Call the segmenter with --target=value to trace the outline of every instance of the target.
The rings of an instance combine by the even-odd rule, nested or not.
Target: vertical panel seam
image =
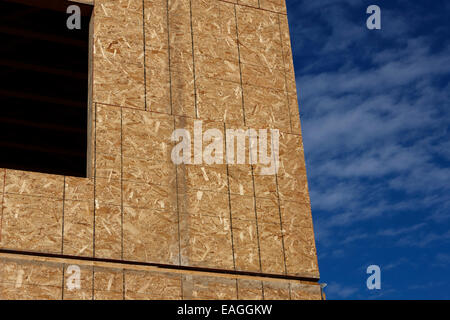
[[[242,98],[242,109],[244,126],[246,126],[246,117],[245,106],[244,89],[243,84],[242,67],[240,50],[239,35],[238,21],[236,5],[234,5],[235,18],[236,26],[236,41],[238,52],[239,67],[240,77],[241,94]]]
[[[289,115],[290,131],[292,134],[293,130],[292,121],[292,117],[290,103],[288,88],[287,76],[286,67],[286,63],[284,53],[283,38],[281,28],[280,14],[277,15],[278,19],[278,20],[280,35],[281,51],[283,63],[283,70],[285,82],[285,88],[287,103],[288,111]]]
[[[65,192],[66,180],[66,176],[64,176],[63,183],[63,191],[62,210],[62,228],[61,233],[62,231],[61,237],[62,235],[61,244],[61,254],[64,254],[64,226],[65,208],[65,199],[66,197]]]
[[[4,171],[4,177],[2,185],[2,196],[1,209],[0,226],[0,243],[2,239],[3,217],[4,205],[5,190],[6,180],[6,178],[7,171],[5,168]]]
[[[172,99],[173,101],[172,92],[172,78],[171,63],[170,32],[170,23],[169,4],[169,0],[167,0],[166,3],[166,9],[167,13],[166,15],[167,35],[168,55],[168,62],[169,82],[169,98],[170,110],[170,114],[173,115],[173,104]]]
[[[142,18],[143,38],[143,49],[144,55],[143,59],[144,69],[144,102],[145,110],[146,112],[148,108],[147,105],[147,81],[146,68],[147,70],[146,63],[146,41],[145,22],[145,7],[144,0],[142,0]]]
[[[94,180],[94,197],[93,203],[94,201],[93,220],[93,257],[95,257],[95,251],[96,221],[96,185],[97,167],[96,163],[97,159],[97,111],[97,103],[95,103],[94,106],[95,110],[94,111]]]
[[[231,241],[232,249],[232,253],[234,270],[236,270],[235,252],[234,241],[233,226],[232,221],[233,221],[232,217],[231,198],[230,186],[229,171],[229,165],[230,164],[226,163],[227,177],[227,181],[228,201],[229,207],[230,225]],[[226,123],[224,122],[224,127],[225,140],[224,138],[225,144],[225,150],[227,150],[226,128]]]
[[[189,1],[190,5],[190,18],[191,38],[192,51],[193,67],[193,78],[194,84],[193,82],[194,88],[194,103],[195,117],[197,120],[198,116],[198,104],[197,100],[198,100],[197,96],[196,79],[196,72],[194,44],[194,35],[193,26],[192,7],[192,0]]]

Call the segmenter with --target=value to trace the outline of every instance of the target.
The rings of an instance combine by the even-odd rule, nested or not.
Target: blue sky
[[[393,0],[385,1],[343,0],[287,0],[308,174],[322,282],[327,283],[326,294],[329,299],[450,299],[450,38],[450,1]],[[382,290],[369,291],[366,286],[366,268],[373,263],[381,268]],[[366,25],[366,8],[373,3],[381,8],[382,30],[367,30]]]

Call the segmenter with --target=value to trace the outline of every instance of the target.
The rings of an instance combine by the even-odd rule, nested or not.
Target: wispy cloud
[[[341,258],[354,252],[350,249],[363,243],[377,248],[383,241],[391,247],[425,248],[449,241],[450,237],[441,224],[450,222],[450,109],[450,42],[439,36],[444,30],[437,28],[428,33],[421,32],[417,27],[436,18],[439,13],[424,11],[419,4],[408,1],[397,1],[397,11],[390,5],[382,8],[382,30],[373,33],[365,28],[365,3],[358,0],[321,0],[317,1],[291,1],[289,15],[295,15],[297,20],[290,19],[295,58],[295,62],[309,183],[319,253],[324,260],[336,257],[335,252]],[[354,287],[345,288],[344,294],[338,293],[339,285],[335,284],[334,290],[330,285],[329,293],[348,297],[356,292]],[[398,265],[393,260],[387,266],[392,269]]]

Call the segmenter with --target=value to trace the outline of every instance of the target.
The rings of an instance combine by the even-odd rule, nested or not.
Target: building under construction
[[[0,199],[1,203],[0,242],[0,299],[322,299],[305,165],[289,28],[285,0],[2,0],[0,4],[0,69],[3,75],[0,90]],[[183,138],[176,135],[182,128],[193,136],[185,146],[184,162],[174,161],[174,148]],[[245,136],[245,143],[230,144],[226,134],[231,130],[257,133],[260,137]],[[263,149],[272,157],[269,162],[260,162]],[[209,142],[220,135],[224,137],[222,145]],[[230,159],[230,149],[234,155],[243,154],[244,159]],[[269,143],[262,145],[265,130]],[[205,160],[210,151],[213,162]]]

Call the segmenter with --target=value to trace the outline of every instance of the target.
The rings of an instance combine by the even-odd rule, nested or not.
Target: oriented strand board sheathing
[[[63,242],[63,254],[77,256],[93,256],[93,232],[94,210],[94,203],[91,201],[78,201],[66,200],[64,203],[64,219]]]
[[[48,198],[41,198],[33,196],[12,194],[5,194],[3,202],[2,232],[1,247],[19,250],[44,252],[51,253],[60,253],[62,242],[62,224],[63,200]]]
[[[237,0],[237,3],[242,5],[258,8],[259,6],[259,0]],[[232,2],[234,1],[229,1]]]
[[[124,294],[123,290],[124,286],[124,274],[123,270],[111,269],[98,268],[94,268],[94,300],[123,300]]]
[[[94,79],[93,98],[94,102],[100,102],[108,104],[144,109],[145,104],[144,54],[142,0],[108,2],[103,0],[96,4],[94,12],[94,42],[93,59]]]
[[[291,299],[320,299],[320,285],[301,281],[279,279],[257,278],[250,276],[235,276],[224,274],[209,274],[203,276],[204,272],[179,271],[156,268],[145,270],[137,266],[117,266],[107,263],[103,266],[92,267],[89,261],[79,261],[40,257],[34,258],[9,254],[8,257],[0,256],[0,299],[65,299],[69,300],[80,299],[92,299],[94,294],[96,299],[196,299],[248,299],[262,300],[263,286],[265,300],[283,297],[289,300],[289,286],[291,290]],[[80,280],[78,288],[72,276],[74,271],[79,271]]]
[[[185,193],[180,193],[178,197],[180,214],[190,217],[197,216],[201,217],[206,216],[217,218],[221,218],[229,219],[229,201],[227,193],[219,193],[211,191],[194,190],[190,190]]]
[[[289,300],[290,298],[290,284],[288,283],[277,283],[263,282],[264,298],[264,300]]]
[[[259,247],[258,238],[257,225],[255,220],[251,221],[233,219],[233,236],[234,254],[236,266],[236,270],[242,271],[257,272],[261,272],[261,267],[259,255]]]
[[[160,264],[305,277],[318,279],[319,275],[307,181],[289,29],[284,0],[114,0],[96,0],[92,34],[92,103],[90,107],[92,163],[88,164],[89,178],[78,178],[0,169],[0,197],[2,201],[0,248],[77,256],[156,263]],[[14,282],[0,282],[1,297],[27,299],[227,299],[320,299],[320,288],[313,283],[227,274],[212,274],[201,271],[169,270],[165,273],[145,270],[133,265],[99,268],[99,262],[81,261],[81,290],[73,291],[67,287],[69,260],[59,263],[12,262]],[[225,130],[276,129],[280,131],[279,161],[277,175],[260,175],[263,164],[251,164],[251,149],[246,138],[244,164],[173,164],[171,155],[174,144],[170,137],[175,129],[186,129],[191,135],[192,161],[196,152],[203,152],[209,142],[203,142],[203,150],[194,150],[194,120],[201,120],[203,134],[210,129],[218,130],[225,138]],[[39,265],[47,281],[26,281],[36,273],[18,265]],[[225,158],[226,144],[213,154]],[[4,270],[5,259],[0,258],[0,272]],[[23,273],[23,283],[17,288],[16,283]]]
[[[237,42],[236,26],[234,6],[231,4],[218,1],[192,0],[192,7],[194,46],[194,51],[196,55],[207,56],[224,59],[232,61],[239,61]]]
[[[278,69],[272,69],[259,65],[242,64],[242,80],[244,85],[249,85],[266,88],[271,88],[277,90],[285,90],[286,86],[285,81],[285,77],[284,72]]]
[[[151,209],[141,209],[124,207],[124,259],[131,261],[136,261],[149,262],[163,264],[179,265],[178,217],[176,211],[166,211]]]
[[[285,132],[290,132],[290,127],[289,108],[286,93],[283,91],[269,89],[265,88],[246,85],[244,89],[246,120],[247,125],[253,128],[273,128]]]
[[[285,247],[286,267],[289,274],[301,276],[318,277],[319,275],[316,250],[313,229],[311,228],[302,228],[295,226],[289,226],[285,228],[284,243]]]
[[[120,154],[121,150],[121,109],[117,107],[109,106],[108,105],[96,104],[96,109],[95,142],[95,151],[98,153],[113,155]]]
[[[230,219],[224,218],[219,218],[208,216],[191,216],[180,213],[181,260],[181,264],[196,267],[233,270],[234,267]]]
[[[262,281],[252,280],[238,280],[238,299],[241,300],[263,300]]]
[[[125,299],[140,300],[181,300],[181,289],[182,277],[179,275],[164,273],[136,272],[125,271],[125,282],[126,286]]]
[[[146,87],[147,109],[155,112],[159,112],[169,114],[171,113],[170,94],[170,84],[169,53],[167,45],[167,33],[166,35],[166,40],[162,39],[160,43],[160,47],[152,47],[147,45],[145,55],[146,53]]]
[[[198,116],[202,119],[213,120],[217,121],[230,122],[243,125],[242,91],[240,83],[226,81],[208,78],[199,78],[197,81]]]
[[[285,261],[283,249],[283,242],[282,231],[279,225],[267,223],[258,223],[260,249],[262,272],[272,274],[285,274]]]
[[[241,220],[252,221],[256,221],[255,207],[254,202],[255,204],[255,200],[253,197],[237,195],[230,195],[231,205],[231,211],[233,220],[237,219]]]
[[[279,205],[277,199],[256,198],[256,209],[258,220],[258,222],[265,223],[269,223],[273,224],[280,225],[280,216]]]
[[[105,154],[97,152],[95,160],[95,173],[96,177],[100,178],[111,179],[121,179],[121,165],[122,157],[120,153],[116,154]]]
[[[93,300],[93,289],[92,291],[93,284],[93,268],[85,266],[77,266],[80,270],[80,281],[79,283],[80,287],[76,288],[72,277],[74,270],[73,265],[63,264],[64,271],[63,290],[63,300]]]
[[[228,193],[228,187],[227,168],[223,165],[186,165],[183,170],[178,167],[180,180],[179,183],[180,186],[179,191],[184,193],[192,189],[195,190],[213,191],[219,193]],[[182,189],[184,185],[184,190]]]
[[[253,183],[252,173],[252,169],[250,165],[243,164],[241,165],[230,165],[228,173],[230,183],[230,193],[243,196],[253,196],[254,192]]]
[[[311,207],[309,203],[303,203],[286,201],[282,201],[280,205],[281,208],[282,220],[285,226],[293,226],[305,228],[312,228],[313,224],[311,214]]]
[[[124,158],[136,158],[155,161],[171,162],[171,154],[172,146],[171,135],[173,131],[173,118],[167,115],[136,110],[128,109],[123,109],[123,115],[122,124],[123,128],[122,137],[122,152]]]
[[[60,300],[62,297],[61,281],[62,277],[62,266],[53,264],[29,263],[25,264],[16,261],[0,259],[0,300]]]
[[[95,233],[94,256],[100,258],[117,259],[121,259],[122,253],[122,212],[120,206],[112,205],[96,202],[95,209]]]
[[[228,60],[207,56],[196,56],[196,76],[199,77],[211,78],[238,83],[240,83],[240,70],[238,61]]]
[[[290,285],[291,291],[291,299],[294,300],[320,300],[322,299],[321,294],[321,290],[319,285],[310,285],[297,283],[293,283]]]
[[[183,298],[187,300],[237,300],[237,289],[236,280],[228,279],[222,279],[210,277],[194,276],[183,276]]]
[[[286,5],[285,0],[259,0],[260,2],[260,8],[277,12],[281,13],[286,14]]]
[[[32,172],[28,172],[13,170],[6,170],[6,178],[4,186],[4,192],[12,194],[28,195],[37,197],[41,197],[59,199],[63,199],[64,181],[64,177],[62,176],[44,174]]]

